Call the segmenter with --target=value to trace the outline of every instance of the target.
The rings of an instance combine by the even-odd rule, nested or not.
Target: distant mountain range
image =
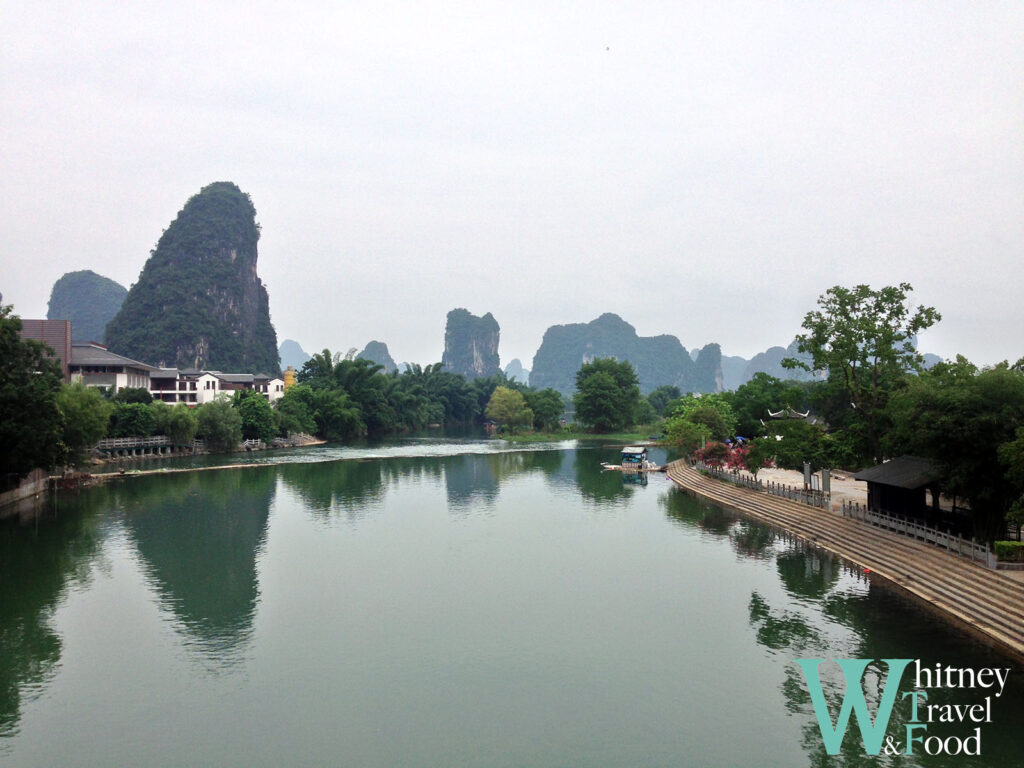
[[[541,389],[550,387],[567,396],[575,390],[575,376],[581,365],[596,358],[609,357],[629,361],[636,370],[642,392],[647,393],[662,385],[673,385],[685,392],[713,392],[721,389],[720,349],[716,343],[708,345],[698,352],[696,359],[692,358],[676,336],[639,337],[634,327],[615,314],[605,313],[591,322],[552,326],[545,333],[540,347],[534,358],[530,376],[530,385]]]

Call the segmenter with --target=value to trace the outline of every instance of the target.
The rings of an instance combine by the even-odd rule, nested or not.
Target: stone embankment
[[[715,480],[702,474],[682,460],[669,465],[667,475],[679,487],[769,525],[783,530],[848,560],[903,589],[946,617],[1020,660],[1024,658],[1024,584],[929,544],[824,510]]]

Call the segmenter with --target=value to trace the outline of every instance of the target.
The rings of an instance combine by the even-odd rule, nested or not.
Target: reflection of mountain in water
[[[57,519],[44,520],[30,528],[8,523],[0,525],[0,737],[13,733],[17,728],[22,703],[32,689],[38,695],[60,661],[61,639],[50,627],[49,621],[57,604],[70,582],[86,578],[97,555],[103,534],[98,529],[96,510],[108,506],[110,495],[106,488],[97,488],[70,502],[60,502]]]
[[[164,607],[179,620],[184,630],[210,658],[222,663],[245,643],[251,631],[258,594],[256,558],[265,538],[270,503],[274,496],[276,469],[254,469],[193,473],[166,477],[142,478],[123,489],[122,498],[126,525]]]

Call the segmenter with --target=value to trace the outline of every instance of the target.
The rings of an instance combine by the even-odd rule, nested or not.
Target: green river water
[[[330,446],[256,458],[288,462],[277,466],[129,478],[48,502],[37,519],[0,523],[0,766],[883,766],[1024,766],[1024,678],[1019,664],[972,640],[859,570],[678,491],[662,474],[637,484],[598,466],[618,453],[595,445],[519,445],[467,440],[407,440],[358,449]],[[828,757],[797,658],[904,658],[963,668],[1011,668],[1002,696],[983,688],[929,691],[929,704],[975,704],[990,696],[991,722],[929,724],[926,734],[961,739],[980,729],[981,756],[867,756],[854,721],[838,756]],[[834,718],[845,686],[832,662],[820,668]],[[873,713],[885,666],[873,663],[863,685]],[[899,702],[887,733],[904,743],[909,701]]]

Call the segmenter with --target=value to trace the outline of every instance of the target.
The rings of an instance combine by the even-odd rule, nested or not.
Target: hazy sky
[[[819,295],[832,285],[913,283],[915,300],[938,308],[945,319],[921,338],[923,350],[988,363],[1024,356],[1024,4],[1017,2],[580,2],[78,3],[9,0],[0,6],[0,293],[23,317],[43,317],[53,282],[68,270],[91,269],[127,286],[134,282],[156,241],[189,197],[211,181],[232,180],[252,197],[262,229],[259,264],[279,339],[296,338],[307,350],[360,348],[373,338],[387,342],[396,361],[439,361],[446,312],[455,307],[494,314],[501,326],[501,365],[519,356],[528,368],[546,327],[617,312],[645,335],[673,333],[689,348],[717,340],[726,354],[749,355],[791,339]]]

